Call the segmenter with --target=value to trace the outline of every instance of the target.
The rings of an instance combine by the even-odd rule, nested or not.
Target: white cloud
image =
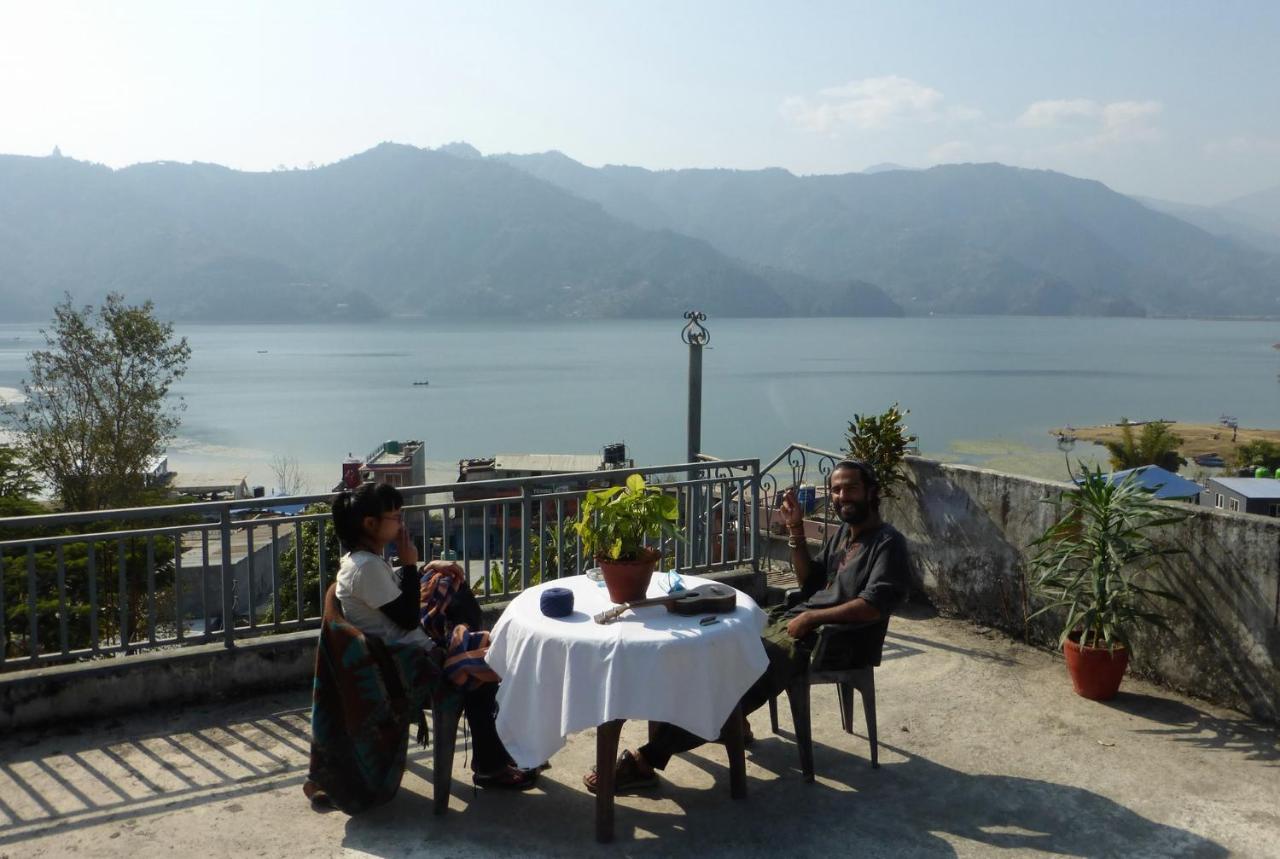
[[[1024,127],[1041,128],[1056,127],[1085,119],[1092,119],[1100,115],[1102,108],[1095,101],[1088,99],[1062,99],[1032,102],[1015,123]]]
[[[820,133],[836,132],[841,127],[850,126],[866,130],[882,129],[902,121],[934,121],[942,115],[943,95],[937,90],[901,76],[890,75],[852,81],[840,86],[821,89],[815,99],[795,96],[785,99],[781,107],[783,115],[803,128]]]
[[[1040,129],[1069,128],[1085,136],[1063,142],[1056,147],[1066,151],[1077,150],[1093,151],[1118,143],[1158,141],[1163,136],[1154,121],[1163,111],[1162,102],[1152,100],[1100,103],[1091,99],[1075,98],[1032,102],[1016,121],[1017,126]]]
[[[1153,142],[1162,139],[1161,130],[1152,123],[1163,111],[1163,105],[1157,101],[1123,101],[1106,104],[1102,110],[1102,130],[1084,143],[1095,148],[1117,143],[1140,142]]]

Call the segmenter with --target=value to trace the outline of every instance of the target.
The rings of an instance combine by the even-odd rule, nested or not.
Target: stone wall
[[[1167,607],[1171,633],[1148,627],[1134,637],[1133,670],[1180,691],[1242,710],[1267,721],[1280,721],[1280,520],[1169,502],[1190,514],[1183,524],[1164,528],[1158,540],[1186,551],[1163,559],[1150,584],[1182,595],[1186,604]],[[911,457],[909,484],[885,505],[885,516],[909,537],[914,554],[919,587],[940,611],[973,619],[1036,643],[1054,645],[1058,629],[1054,618],[1042,617],[1028,624],[1024,617],[1035,606],[1027,592],[1027,546],[1064,511],[1059,497],[1067,485]]]

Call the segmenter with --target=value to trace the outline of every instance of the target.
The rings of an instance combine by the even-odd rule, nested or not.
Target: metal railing
[[[786,533],[776,512],[783,493],[788,489],[811,485],[814,491],[811,501],[805,498],[806,520],[811,522],[824,542],[827,538],[831,528],[836,522],[829,510],[831,476],[836,464],[847,458],[846,454],[832,452],[793,442],[762,468],[760,473],[761,515],[760,523],[768,533],[780,535]]]
[[[231,648],[238,639],[318,627],[324,593],[337,570],[340,554],[328,514],[329,494],[0,518],[0,548],[0,670],[220,641]],[[741,459],[399,488],[406,498],[405,519],[424,561],[448,555],[462,564],[479,598],[497,600],[536,583],[582,572],[590,564],[571,525],[587,488],[619,483],[634,473],[678,497],[682,531],[698,540],[661,540],[662,565],[693,573],[747,566],[757,570],[761,474],[758,459]],[[324,507],[291,515],[274,513],[271,508],[299,503]]]

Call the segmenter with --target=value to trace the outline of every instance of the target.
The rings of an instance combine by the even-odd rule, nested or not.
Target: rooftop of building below
[[[876,677],[881,769],[870,769],[861,706],[857,706],[854,737],[843,733],[831,687],[813,690],[816,784],[802,783],[785,703],[781,708],[781,736],[772,736],[763,710],[751,718],[756,741],[748,754],[748,797],[730,801],[725,751],[713,744],[672,761],[658,790],[618,799],[616,850],[631,856],[775,855],[783,841],[794,855],[838,855],[859,842],[858,853],[878,856],[1080,855],[1273,856],[1280,790],[1280,755],[1274,729],[1130,678],[1116,701],[1101,705],[1073,695],[1060,658],[967,623],[914,611],[894,621]],[[431,817],[430,754],[413,749],[401,792],[389,805],[357,817],[311,811],[300,790],[307,770],[309,690],[301,688],[245,700],[5,736],[0,745],[0,855],[149,855],[166,854],[336,855],[347,851],[380,856],[559,856],[593,850],[593,801],[579,777],[595,759],[592,731],[573,736],[529,794],[471,793],[461,735],[449,815]],[[622,746],[643,743],[643,724],[625,726]]]

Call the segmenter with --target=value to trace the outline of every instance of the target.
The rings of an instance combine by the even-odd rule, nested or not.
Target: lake
[[[298,458],[313,492],[332,487],[348,452],[361,456],[385,439],[423,438],[433,479],[454,479],[457,459],[518,452],[595,452],[605,443],[622,440],[640,465],[684,461],[688,348],[679,340],[683,319],[535,322],[394,320],[344,325],[182,325],[193,350],[189,371],[174,391],[186,404],[180,436],[170,448],[171,468],[247,474],[251,484],[272,485],[268,459],[278,453]],[[1242,427],[1280,427],[1279,326],[1275,322],[998,317],[887,319],[708,319],[711,341],[704,355],[703,450],[718,456],[770,459],[792,440],[838,450],[852,414],[882,411],[895,401],[911,411],[907,421],[927,456],[1061,478],[1066,468],[1048,429],[1156,417],[1212,423],[1225,413],[1237,416]],[[0,325],[0,388],[18,387],[28,351],[43,346],[36,325]],[[1099,449],[1082,443],[1072,457]]]

